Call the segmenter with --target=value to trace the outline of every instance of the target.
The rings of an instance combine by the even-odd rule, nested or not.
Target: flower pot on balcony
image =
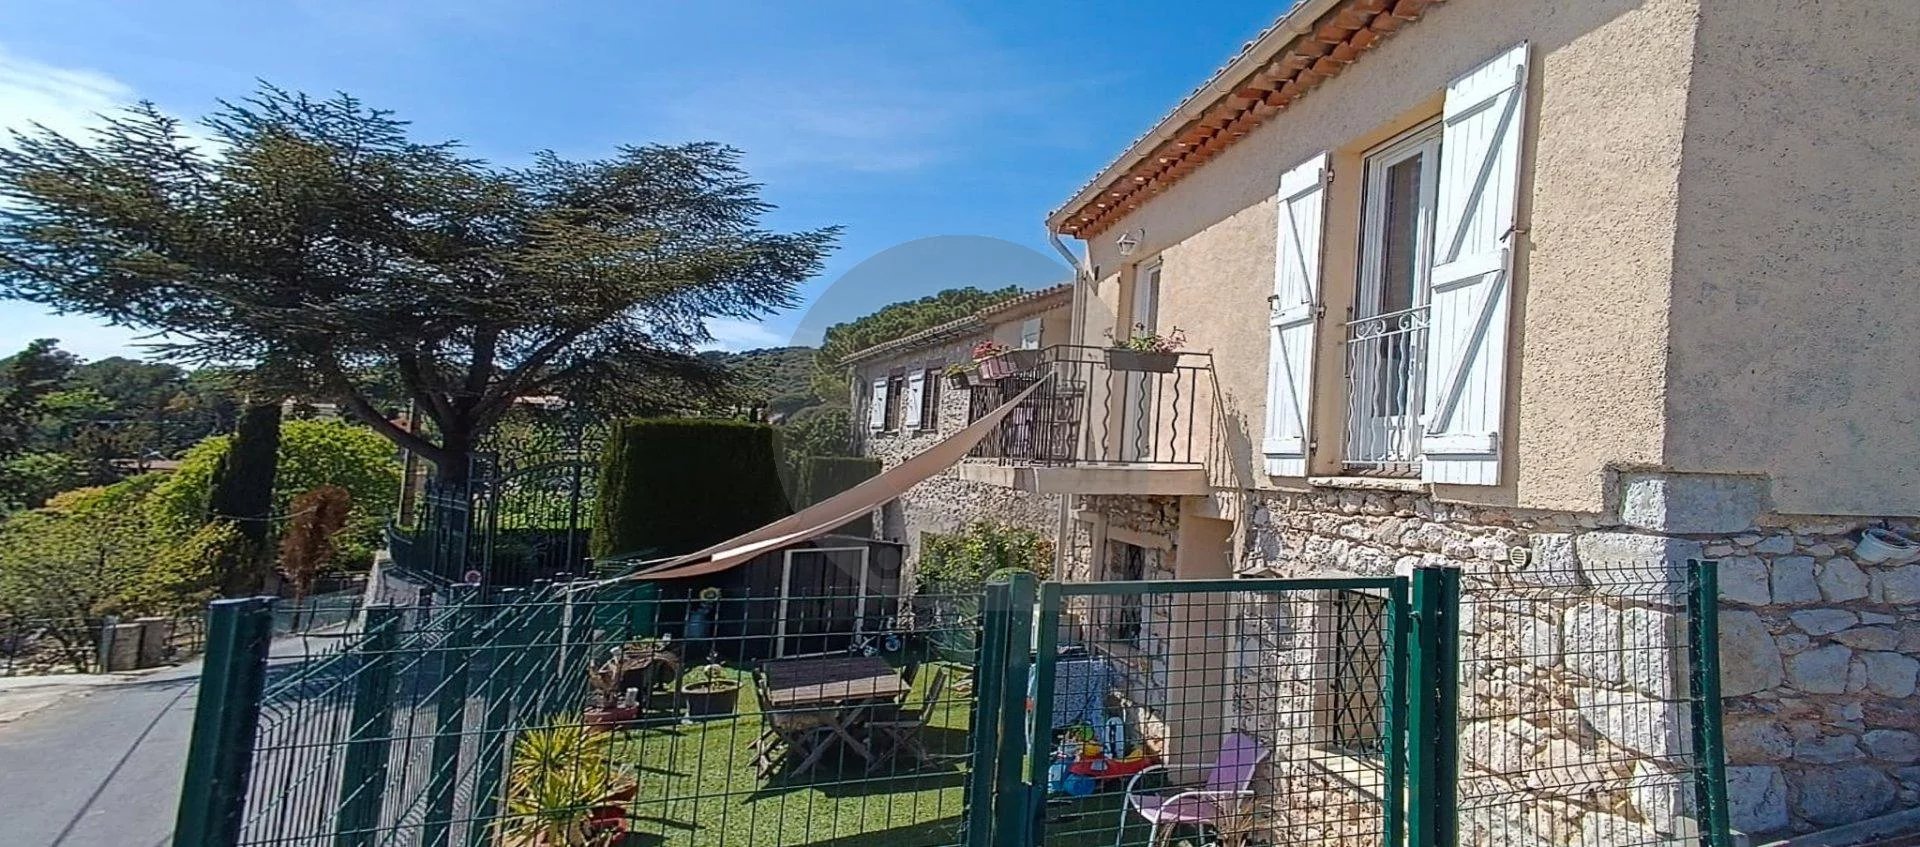
[[[1002,356],[995,357],[979,360],[978,374],[985,380],[999,379],[1012,376],[1017,372],[1013,362]]]
[[[1115,347],[1106,349],[1106,360],[1109,368],[1117,371],[1163,373],[1172,373],[1175,369],[1180,355],[1176,352],[1166,352],[1146,351]]]

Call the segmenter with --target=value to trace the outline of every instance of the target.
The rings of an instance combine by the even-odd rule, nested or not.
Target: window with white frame
[[[1420,455],[1419,421],[1426,360],[1427,301],[1435,223],[1442,127],[1436,122],[1409,133],[1371,152],[1364,161],[1359,273],[1350,321],[1345,326],[1345,380],[1347,416],[1342,460],[1346,470],[1391,475],[1417,475]]]
[[[1020,349],[1037,349],[1041,348],[1042,318],[1034,317],[1023,321],[1020,327]]]
[[[1511,279],[1520,226],[1518,222],[1529,49],[1523,42],[1447,83],[1441,119],[1367,152],[1359,178],[1361,251],[1351,310],[1336,338],[1322,340],[1322,264],[1331,155],[1319,152],[1280,174],[1274,292],[1270,298],[1270,351],[1263,451],[1270,476],[1306,476],[1310,467],[1409,475],[1434,483],[1492,485],[1499,481]],[[1341,385],[1318,393],[1317,351],[1338,343],[1343,360]],[[1342,432],[1318,434],[1313,410],[1317,399],[1343,402]],[[1322,443],[1337,445],[1339,460],[1311,458]]]

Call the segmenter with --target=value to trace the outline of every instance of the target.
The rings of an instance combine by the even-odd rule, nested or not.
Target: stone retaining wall
[[[1462,790],[1474,843],[1617,844],[1670,836],[1690,826],[1684,675],[1684,562],[1691,557],[1721,560],[1721,636],[1731,802],[1735,828],[1750,833],[1808,831],[1920,804],[1920,696],[1920,565],[1864,562],[1852,550],[1863,521],[1765,516],[1736,532],[1660,533],[1645,529],[1628,501],[1629,523],[1605,516],[1440,504],[1421,494],[1371,490],[1252,493],[1239,571],[1243,576],[1378,575],[1427,564],[1461,567],[1466,573],[1463,610],[1462,755],[1469,782]],[[1250,649],[1285,651],[1300,646],[1266,642]],[[1893,519],[1891,528],[1911,534],[1913,522]]]

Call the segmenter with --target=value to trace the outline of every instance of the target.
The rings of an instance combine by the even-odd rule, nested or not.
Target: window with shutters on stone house
[[[1270,344],[1266,418],[1262,448],[1268,475],[1290,477],[1335,473],[1417,477],[1426,482],[1491,485],[1499,483],[1511,280],[1521,170],[1529,46],[1521,43],[1448,83],[1440,117],[1359,155],[1358,193],[1359,253],[1347,317],[1328,320],[1322,272],[1332,155],[1322,152],[1283,172],[1279,181],[1274,293],[1270,296]],[[1337,351],[1343,360],[1337,385],[1316,379],[1318,355]],[[1314,409],[1321,403],[1339,403],[1339,420],[1337,433],[1318,429]]]

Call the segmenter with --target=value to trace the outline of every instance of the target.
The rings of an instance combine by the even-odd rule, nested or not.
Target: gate
[[[1449,844],[1448,816],[1408,812],[1451,807],[1452,760],[1444,728],[1452,723],[1457,571],[1422,568],[1411,577],[1379,577],[1033,584],[1018,574],[1007,587],[989,586],[981,665],[1001,672],[985,675],[974,727],[980,748],[1000,751],[996,761],[976,764],[972,797],[993,799],[969,806],[970,845],[1191,843],[1297,844],[1318,847]]]

